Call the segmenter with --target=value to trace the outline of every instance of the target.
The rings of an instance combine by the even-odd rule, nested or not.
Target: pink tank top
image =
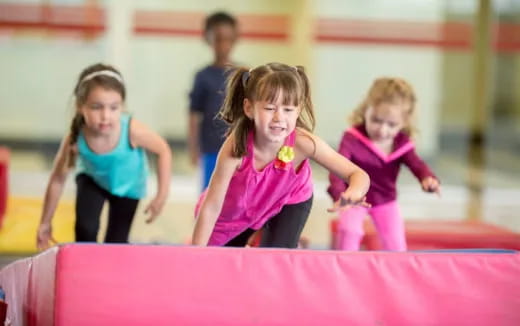
[[[261,228],[265,222],[280,212],[284,205],[295,204],[308,200],[312,195],[313,189],[311,168],[308,159],[303,161],[297,171],[291,161],[282,167],[275,160],[271,162],[261,171],[256,171],[253,165],[254,157],[254,134],[251,130],[247,139],[247,154],[243,157],[241,165],[231,179],[224,201],[222,209],[209,240],[208,245],[217,246],[225,244],[239,234],[249,228],[257,230]],[[286,139],[284,145],[294,147],[296,134],[294,130]],[[197,204],[196,211],[196,217],[206,194],[206,190],[201,195]]]

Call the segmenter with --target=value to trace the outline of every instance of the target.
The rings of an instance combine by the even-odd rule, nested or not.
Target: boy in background
[[[217,115],[225,97],[225,87],[227,71],[231,64],[230,56],[238,36],[238,28],[236,18],[224,12],[217,12],[206,17],[204,28],[204,38],[213,50],[214,58],[213,62],[196,73],[193,86],[190,95],[188,134],[188,148],[191,163],[195,166],[200,164],[202,179],[202,191],[207,187],[216,163],[217,154],[225,139],[225,134],[227,126]]]

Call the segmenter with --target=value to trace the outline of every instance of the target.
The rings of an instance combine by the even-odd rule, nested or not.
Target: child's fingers
[[[368,208],[372,207],[373,206],[369,203],[365,201],[364,201],[361,203],[357,205]]]
[[[340,201],[341,200],[336,200],[338,201],[334,201],[333,206],[329,208],[327,208],[327,212],[332,213],[337,212],[338,210],[339,205]]]
[[[37,246],[38,250],[43,250],[45,246],[44,242],[42,240],[38,239],[37,242]]]
[[[341,212],[343,212],[353,207],[353,205],[349,204],[339,207],[338,211]]]
[[[149,224],[153,222],[157,218],[158,214],[154,213],[155,214],[150,215],[148,219],[146,221],[147,224]]]
[[[341,207],[346,206],[361,206],[369,208],[372,205],[367,202],[366,201],[366,197],[361,198],[363,199],[357,200],[353,200],[349,199],[341,198],[340,205]]]
[[[440,185],[437,185],[436,190],[435,188],[435,192],[440,198],[441,196],[441,189]]]
[[[423,184],[423,187],[426,192],[435,193],[439,196],[441,195],[440,189],[440,185],[436,179],[430,178],[428,180],[427,178]]]
[[[327,211],[327,212],[332,213],[337,211],[338,210],[337,207],[330,207],[332,208],[328,208]]]
[[[150,214],[148,218],[147,218],[145,222],[148,224],[154,221],[158,214],[158,209],[153,205],[149,205],[149,206],[145,212],[145,213]]]
[[[39,250],[45,250],[49,248],[50,247],[49,242],[47,239],[45,240],[39,240],[37,246]]]
[[[49,242],[53,245],[57,245],[58,243],[58,242],[55,238],[51,236],[49,240]]]
[[[350,205],[341,206],[337,203],[332,207],[327,209],[327,212],[332,213],[342,212],[343,211],[345,207],[350,206]]]
[[[338,202],[335,202],[332,207],[328,208],[327,211],[327,212],[332,213],[337,211],[338,209]]]

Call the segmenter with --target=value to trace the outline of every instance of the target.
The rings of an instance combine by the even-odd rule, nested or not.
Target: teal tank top
[[[148,170],[148,164],[145,151],[141,148],[132,148],[130,140],[130,116],[124,113],[120,118],[121,130],[118,144],[112,151],[101,154],[97,154],[90,149],[86,141],[82,132],[79,133],[77,144],[79,154],[78,157],[78,174],[83,173],[89,176],[102,188],[114,195],[121,197],[126,197],[134,199],[140,199],[146,195],[146,189]]]

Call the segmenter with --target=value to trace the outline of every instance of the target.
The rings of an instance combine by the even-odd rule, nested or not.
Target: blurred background
[[[520,232],[520,57],[520,0],[283,0],[212,0],[72,0],[10,1],[0,0],[0,146],[9,147],[7,208],[0,233],[0,253],[4,255],[22,255],[35,252],[35,240],[45,186],[59,142],[67,131],[73,113],[72,90],[82,68],[96,62],[112,64],[122,72],[127,84],[127,110],[169,140],[174,152],[172,190],[164,213],[153,225],[145,225],[141,210],[135,220],[130,237],[132,242],[155,243],[184,243],[189,240],[194,222],[192,213],[199,191],[199,170],[190,165],[186,152],[188,97],[195,72],[212,61],[212,53],[202,36],[204,17],[214,11],[225,10],[239,19],[240,38],[233,53],[234,61],[247,67],[274,61],[305,66],[310,75],[317,118],[317,134],[335,148],[348,125],[347,116],[362,99],[374,78],[381,76],[401,76],[415,87],[419,102],[417,147],[442,181],[442,197],[422,193],[419,184],[405,168],[399,182],[401,208],[406,219],[451,220],[480,220]],[[331,202],[326,193],[327,173],[317,165],[313,170],[315,178],[315,204],[304,234],[309,240],[311,248],[326,248],[330,240],[329,221],[334,217],[325,211]],[[73,213],[74,181],[70,177],[53,225],[60,242],[73,241]],[[152,175],[149,188],[153,196],[155,180]]]

